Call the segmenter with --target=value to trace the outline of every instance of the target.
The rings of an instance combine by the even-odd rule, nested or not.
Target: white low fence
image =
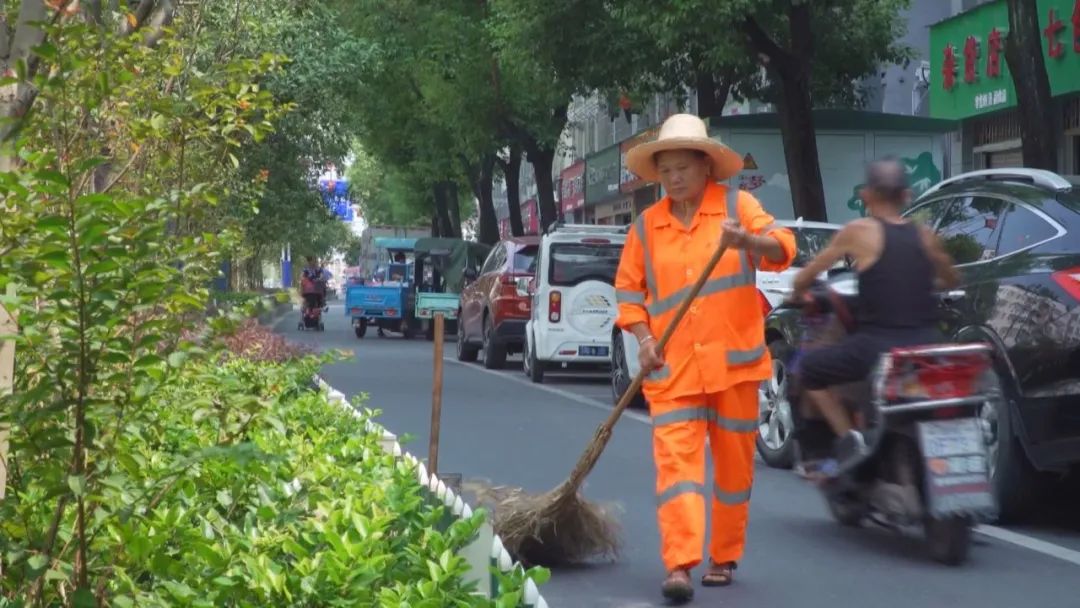
[[[496,568],[502,572],[511,572],[517,565],[490,524],[485,521],[473,541],[459,553],[466,559],[471,569],[465,580],[476,583],[478,593],[493,599],[498,593],[498,582],[491,569]],[[379,433],[383,450],[414,467],[420,485],[428,489],[428,499],[434,503],[442,502],[455,517],[464,519],[473,516],[473,509],[442,480],[427,471],[426,466],[411,454],[403,450],[394,433],[369,420],[365,422],[370,432]],[[526,582],[522,607],[527,608],[549,608],[532,579]],[[316,377],[317,384],[327,392],[329,401],[347,409],[355,415],[360,416],[346,396],[326,383],[322,378]]]

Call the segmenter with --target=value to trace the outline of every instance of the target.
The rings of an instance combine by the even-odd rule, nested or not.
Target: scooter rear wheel
[[[924,530],[930,553],[935,560],[943,564],[953,566],[960,565],[966,561],[970,550],[972,527],[972,520],[965,516],[954,516],[943,519],[937,519],[927,518],[924,525]]]
[[[825,491],[825,497],[830,513],[837,522],[844,526],[851,527],[859,527],[868,514],[868,507],[863,501],[847,492],[839,491]]]

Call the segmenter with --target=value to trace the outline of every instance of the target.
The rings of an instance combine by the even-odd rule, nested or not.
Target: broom
[[[619,548],[619,528],[615,516],[605,508],[585,500],[580,494],[581,485],[593,468],[610,439],[615,424],[641,386],[647,371],[641,368],[608,417],[597,429],[595,435],[567,479],[553,490],[541,495],[530,495],[518,488],[494,488],[485,494],[494,505],[493,527],[508,551],[523,563],[530,565],[554,566],[578,563],[595,556],[616,556]],[[671,336],[727,249],[721,242],[656,344],[657,350],[662,353]]]

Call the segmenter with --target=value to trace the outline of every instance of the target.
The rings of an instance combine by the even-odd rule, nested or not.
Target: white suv
[[[775,224],[791,229],[796,238],[797,247],[796,256],[788,270],[780,272],[758,272],[756,281],[762,308],[766,315],[784,300],[791,291],[791,285],[798,271],[828,245],[842,226],[828,223],[811,222],[800,220],[777,220]],[[612,344],[611,371],[611,380],[614,403],[619,400],[640,368],[638,362],[638,343],[629,332],[613,329],[610,340]],[[635,407],[646,407],[640,391],[631,405]]]
[[[618,312],[615,297],[614,281],[627,231],[627,226],[616,226],[555,224],[542,236],[535,266],[536,275],[519,283],[519,290],[532,296],[532,314],[526,325],[523,369],[533,382],[543,382],[544,372],[550,368],[591,367],[606,369],[610,362],[611,335]]]

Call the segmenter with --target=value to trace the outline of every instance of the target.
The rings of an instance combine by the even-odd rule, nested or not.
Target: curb
[[[289,302],[279,303],[272,309],[261,313],[255,319],[261,324],[272,328],[283,318],[294,309],[294,305],[290,300]]]
[[[490,568],[495,567],[502,572],[509,572],[521,564],[514,561],[489,522],[485,521],[473,542],[461,550],[460,555],[466,559],[470,566],[470,571],[465,577],[465,582],[475,582],[479,593],[493,600],[498,593],[498,582]],[[381,446],[385,452],[415,468],[419,483],[428,490],[428,498],[431,503],[440,502],[449,509],[448,516],[465,519],[472,516],[475,510],[434,474],[429,474],[424,463],[403,449],[392,432],[369,420],[366,423],[367,431],[381,434]],[[328,400],[345,408],[356,417],[360,415],[352,406],[345,395],[328,384],[317,374],[313,379],[319,387],[327,392]],[[549,608],[533,580],[529,579],[525,585],[521,606],[525,608]]]

